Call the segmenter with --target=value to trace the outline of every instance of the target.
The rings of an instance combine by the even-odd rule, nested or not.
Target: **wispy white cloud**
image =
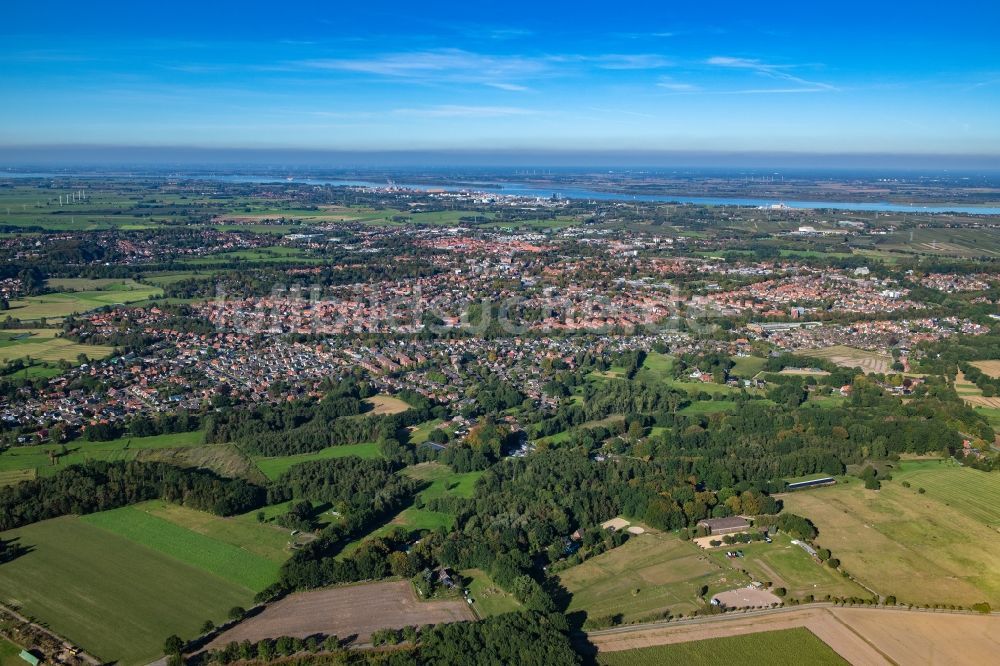
[[[678,82],[668,79],[661,79],[656,85],[659,87],[675,92],[695,92],[701,90],[701,87],[690,83]]]
[[[531,89],[522,85],[505,82],[486,82],[485,85],[503,90],[517,92],[523,92]]]
[[[393,110],[393,114],[433,118],[449,118],[462,117],[479,118],[532,115],[538,113],[533,110],[519,107],[491,106],[442,105],[429,107],[411,108],[401,108]]]
[[[790,65],[782,65],[767,63],[757,59],[723,56],[714,56],[705,61],[708,65],[716,67],[747,70],[760,75],[797,84],[806,88],[802,90],[783,89],[779,90],[769,90],[763,89],[763,92],[802,92],[837,91],[836,87],[828,83],[809,80],[796,76],[788,71],[794,67]]]

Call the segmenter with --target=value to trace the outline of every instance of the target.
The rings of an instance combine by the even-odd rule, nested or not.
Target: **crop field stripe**
[[[597,663],[603,666],[657,666],[661,664],[684,664],[690,666],[717,666],[721,664],[739,664],[743,666],[772,666],[776,664],[809,664],[813,666],[838,666],[849,664],[831,648],[806,628],[795,628],[671,644],[667,645],[614,652],[600,653],[597,658]]]
[[[83,516],[82,521],[123,537],[256,592],[276,581],[280,565],[237,547],[197,533],[132,507],[119,509]]]
[[[194,636],[204,619],[223,620],[228,609],[235,605],[249,606],[253,595],[245,588],[69,515],[2,533],[4,539],[16,538],[32,551],[0,566],[0,601],[21,606],[22,612],[38,619],[48,627],[108,662],[118,661],[121,666],[141,666],[159,658],[166,635]]]

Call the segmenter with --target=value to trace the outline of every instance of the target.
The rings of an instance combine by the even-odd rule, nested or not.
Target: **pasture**
[[[754,580],[771,583],[776,587],[785,587],[790,597],[801,598],[809,594],[820,600],[826,595],[850,597],[871,597],[867,591],[825,564],[818,563],[801,548],[790,543],[791,538],[784,534],[777,534],[771,544],[761,542],[724,547],[711,551],[711,557],[722,567],[740,568],[746,570]],[[742,550],[745,557],[729,560],[724,553],[729,548]]]
[[[20,321],[33,321],[45,318],[52,319],[65,317],[72,314],[79,314],[104,307],[143,301],[162,296],[162,290],[157,287],[135,283],[135,288],[124,290],[100,290],[63,292],[32,296],[10,301],[10,309],[5,313]]]
[[[469,595],[474,601],[473,607],[479,618],[483,618],[508,612],[515,612],[521,610],[522,606],[512,595],[496,585],[486,573],[478,569],[470,569],[462,572],[462,576],[472,580],[468,585]]]
[[[419,600],[410,581],[395,581],[343,586],[292,594],[269,606],[261,613],[240,623],[217,637],[209,644],[208,649],[218,649],[233,641],[255,641],[282,636],[305,637],[315,635],[336,635],[343,639],[352,638],[355,643],[366,643],[373,632],[379,629],[451,622],[476,619],[464,599],[424,601]]]
[[[276,581],[280,563],[252,553],[243,547],[220,541],[158,516],[153,511],[148,512],[141,507],[129,506],[108,511],[82,516],[81,521],[110,532],[145,547],[224,579],[243,588],[256,592]],[[243,528],[246,524],[234,521],[234,530]],[[181,515],[175,519],[190,521],[190,516]],[[260,530],[271,529],[262,525]]]
[[[739,664],[743,666],[772,666],[776,664],[806,663],[818,666],[841,666],[849,663],[805,627],[795,628],[702,640],[613,652],[598,653],[597,663],[602,666],[654,666],[662,664],[684,664],[690,666],[716,666],[720,664]]]
[[[813,520],[819,531],[818,544],[831,550],[849,573],[868,587],[886,595],[895,595],[901,603],[970,605],[984,600],[1000,607],[1000,508],[996,503],[1000,480],[985,472],[926,461],[902,463],[879,491],[865,490],[861,481],[856,481],[782,495],[786,510]]]
[[[327,447],[315,453],[311,453],[272,457],[253,457],[253,462],[257,467],[268,479],[275,480],[290,469],[294,465],[310,461],[355,456],[367,459],[377,458],[382,456],[377,443],[362,443],[358,444]]]
[[[21,648],[4,639],[0,638],[0,666],[24,666],[25,662],[19,656]]]
[[[48,627],[108,662],[116,661],[125,666],[140,666],[159,658],[166,635],[195,636],[204,619],[224,620],[229,609],[235,605],[250,606],[253,594],[247,588],[72,516],[66,516],[2,533],[2,539],[18,539],[30,552],[0,567],[0,600],[45,623]]]
[[[112,347],[82,344],[55,335],[61,331],[54,329],[27,329],[25,330],[11,330],[0,333],[0,362],[29,358],[35,361],[54,363],[65,360],[75,362],[82,353],[90,359],[102,359],[108,356],[114,351]]]
[[[13,447],[0,453],[0,474],[18,472],[50,476],[71,465],[91,460],[132,460],[139,456],[142,451],[198,446],[204,440],[204,434],[201,430],[140,438],[134,437],[126,437],[105,442],[87,442],[82,439],[64,444],[47,444]],[[0,477],[1,486],[3,477]]]
[[[623,622],[646,619],[669,612],[673,615],[690,612],[702,606],[697,595],[702,584],[710,587],[710,592],[746,584],[747,578],[738,572],[725,570],[692,543],[682,541],[674,535],[649,531],[644,534],[632,536],[625,544],[558,573],[561,583],[572,595],[567,612],[584,611],[589,619],[620,615]]]

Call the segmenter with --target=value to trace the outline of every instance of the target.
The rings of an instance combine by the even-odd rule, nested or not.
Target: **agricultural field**
[[[104,278],[51,278],[46,281],[46,286],[55,291],[66,292],[79,292],[94,291],[123,292],[148,289],[148,285],[141,284],[132,279]]]
[[[63,292],[32,296],[10,301],[10,308],[5,314],[22,321],[33,321],[43,319],[57,319],[73,314],[83,313],[107,306],[132,303],[162,296],[162,290],[158,287],[143,285],[134,282],[135,288],[124,290],[100,290]]]
[[[322,263],[322,258],[300,248],[281,246],[272,246],[253,249],[234,250],[202,256],[182,259],[179,263],[191,266],[209,265],[237,261],[256,264],[281,263]]]
[[[904,461],[879,491],[865,490],[860,480],[782,495],[786,510],[813,520],[819,531],[818,544],[831,550],[845,569],[860,582],[884,595],[895,595],[901,603],[970,605],[983,600],[1000,607],[1000,509],[996,502],[1000,481],[996,475],[942,463],[923,461]]]
[[[980,369],[985,374],[990,377],[995,378],[1000,377],[1000,360],[986,360],[982,361],[975,361],[970,364]]]
[[[81,463],[90,460],[131,460],[139,456],[142,451],[183,447],[194,447],[200,445],[204,439],[203,430],[139,438],[135,437],[126,437],[106,442],[88,442],[79,440],[62,445],[58,444],[45,444],[10,448],[0,453],[0,475],[17,472],[50,476],[70,465]],[[4,477],[0,476],[0,486]]]
[[[713,414],[733,410],[736,406],[736,402],[731,400],[704,400],[700,401],[693,401],[677,413],[688,415],[702,415]]]
[[[989,258],[1000,256],[1000,233],[994,228],[960,228],[927,227],[903,230],[880,239],[876,247],[880,249],[897,250],[921,254],[967,258],[982,257]]]
[[[782,663],[801,663],[819,666],[837,666],[849,663],[806,628],[796,628],[701,640],[614,652],[600,652],[596,662],[602,666],[654,666],[662,664],[684,664],[688,666],[716,666],[720,664],[739,664],[743,666],[771,666]]]
[[[280,562],[251,553],[245,546],[220,541],[177,523],[192,522],[193,518],[183,512],[169,512],[161,508],[148,510],[138,505],[87,515],[80,518],[83,522],[113,533],[145,547],[224,579],[243,588],[256,592],[266,587],[277,580]],[[231,536],[238,534],[235,530],[246,532],[246,524],[233,521],[234,527]],[[273,530],[270,526],[260,525],[260,535],[268,538]],[[157,513],[175,517],[176,522],[157,516]],[[207,522],[201,524],[207,532],[210,528]]]
[[[116,661],[123,666],[140,666],[159,658],[166,634],[195,635],[205,619],[222,622],[231,606],[251,606],[253,594],[249,589],[71,515],[30,525],[3,533],[0,538],[17,540],[31,551],[0,567],[0,601],[44,622],[48,627],[108,662]]]
[[[478,569],[470,569],[462,572],[462,576],[472,580],[468,585],[469,595],[474,601],[472,605],[479,618],[483,618],[508,612],[515,612],[522,609],[521,604],[508,592],[497,586],[486,573]]]
[[[289,537],[289,530],[275,525],[260,524],[255,517],[253,522],[241,520],[235,517],[223,517],[160,500],[154,500],[132,506],[134,510],[143,512],[219,542],[231,545],[258,557],[280,564],[287,560],[291,553],[288,547]]]
[[[725,570],[692,543],[682,541],[674,535],[649,531],[644,534],[632,536],[625,544],[558,573],[561,583],[572,595],[567,613],[584,611],[590,619],[618,616],[625,622],[645,619],[668,612],[674,615],[690,612],[702,606],[698,596],[699,587],[709,586],[709,596],[715,592],[746,584],[749,580],[739,572]]]
[[[820,600],[826,595],[848,597],[871,597],[867,591],[825,564],[818,563],[801,548],[790,543],[791,538],[784,534],[777,534],[770,545],[762,542],[735,545],[730,548],[742,550],[744,557],[730,560],[725,555],[726,547],[711,551],[711,557],[724,568],[728,567],[745,569],[755,581],[771,582],[775,587],[784,587],[791,597],[802,598],[809,594]]]
[[[397,628],[476,619],[467,604],[463,599],[425,601],[419,600],[410,581],[396,581],[342,586],[292,594],[269,606],[262,612],[240,623],[217,637],[208,645],[208,649],[218,649],[233,641],[248,640],[254,642],[268,637],[290,636],[303,638],[313,635],[337,635],[343,639],[352,638],[354,643],[365,644],[375,630],[386,628]]]
[[[401,399],[388,395],[380,395],[382,394],[366,398],[363,402],[373,408],[367,413],[379,415],[386,414],[395,414],[403,412],[409,409],[410,405]]]
[[[314,453],[272,457],[256,457],[251,460],[268,479],[275,480],[290,469],[294,465],[304,462],[352,456],[368,459],[382,456],[377,443],[362,443],[350,445],[331,446]]]
[[[68,339],[56,337],[60,331],[56,329],[17,329],[0,332],[0,362],[8,361],[20,358],[49,363],[55,363],[63,360],[75,362],[82,353],[92,359],[103,359],[114,351],[112,347],[80,344]]]
[[[860,367],[867,374],[889,372],[893,362],[891,356],[853,348],[845,345],[837,345],[821,349],[804,350],[800,352],[802,355],[827,360],[839,366],[849,368]]]

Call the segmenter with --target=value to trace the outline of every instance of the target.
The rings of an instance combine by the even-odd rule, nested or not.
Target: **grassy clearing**
[[[80,440],[63,445],[49,444],[10,448],[0,454],[0,473],[19,471],[32,470],[43,476],[50,476],[71,465],[91,460],[131,460],[136,458],[140,451],[181,447],[193,447],[201,444],[204,438],[203,430],[183,433],[179,433],[139,438],[126,437],[106,442],[87,442]],[[50,452],[56,455],[55,464],[51,463]],[[60,453],[64,447],[66,454]]]
[[[426,442],[431,432],[443,423],[443,419],[434,419],[413,427],[410,431],[409,436],[409,442],[415,445],[422,444]]]
[[[710,593],[746,583],[746,577],[739,573],[725,570],[694,544],[682,541],[674,535],[654,532],[634,536],[619,547],[559,573],[562,585],[573,595],[567,612],[584,611],[590,619],[620,614],[625,622],[658,616],[668,611],[675,615],[692,611],[702,606],[697,596],[701,585],[709,585]]]
[[[380,394],[364,400],[364,403],[371,406],[370,414],[395,414],[403,412],[409,409],[410,405],[404,401],[393,396]]]
[[[471,596],[474,601],[473,607],[479,617],[483,618],[508,612],[515,612],[521,610],[522,606],[512,595],[496,585],[486,573],[479,569],[471,569],[462,572],[463,576],[471,579],[468,588]]]
[[[679,411],[679,413],[689,415],[700,415],[713,414],[733,410],[736,406],[736,402],[731,400],[712,400],[710,401],[694,401]]]
[[[737,356],[732,359],[734,364],[730,371],[732,375],[743,378],[751,378],[762,371],[768,359],[752,356]]]
[[[867,586],[882,593],[895,595],[901,602],[927,604],[937,603],[967,605],[984,600],[1000,606],[1000,508],[995,504],[1000,481],[992,474],[942,463],[906,461],[878,491],[865,490],[859,481],[784,495],[785,510],[810,518],[820,530],[818,542],[842,561],[842,567]],[[902,487],[905,480],[911,487]]]
[[[821,600],[825,595],[869,597],[870,593],[828,566],[818,563],[801,548],[790,543],[791,539],[787,535],[778,534],[770,545],[762,542],[733,546],[744,552],[745,557],[733,560],[726,559],[725,548],[711,552],[711,557],[723,567],[738,567],[746,570],[754,580],[771,583],[777,587],[785,587],[790,596],[800,598],[810,594]]]
[[[805,627],[672,644],[660,646],[615,652],[601,653],[597,656],[597,663],[603,666],[658,666],[662,664],[684,664],[688,666],[717,666],[721,664],[739,664],[743,666],[772,666],[776,664],[808,664],[816,666],[841,666],[849,663]]]
[[[279,564],[226,542],[219,541],[133,506],[88,515],[80,518],[85,522],[113,533],[250,590],[259,591],[277,580]]]
[[[429,482],[429,486],[419,493],[419,497],[425,502],[438,497],[471,497],[474,491],[474,485],[483,472],[455,473],[447,465],[431,462],[417,465],[406,468],[403,473],[420,480]],[[429,510],[410,506],[399,513],[392,520],[359,539],[346,545],[338,557],[348,556],[364,541],[388,534],[398,527],[412,533],[427,530],[431,531],[440,529],[449,530],[454,526],[455,518],[453,514]]]
[[[233,605],[249,606],[253,595],[248,589],[73,517],[62,517],[3,533],[2,539],[16,538],[32,551],[0,567],[0,592],[3,602],[20,607],[23,613],[38,618],[55,631],[109,662],[117,660],[123,666],[147,664],[160,656],[166,635],[194,636],[206,617],[220,623]]]
[[[860,367],[866,373],[885,373],[890,371],[893,361],[891,356],[854,348],[843,345],[836,345],[822,349],[802,350],[801,355],[827,360],[841,367],[852,368]]]
[[[368,459],[381,457],[380,449],[376,443],[363,443],[351,445],[332,446],[313,453],[274,457],[261,457],[253,459],[254,464],[268,479],[275,480],[295,465],[303,462],[352,456]]]

